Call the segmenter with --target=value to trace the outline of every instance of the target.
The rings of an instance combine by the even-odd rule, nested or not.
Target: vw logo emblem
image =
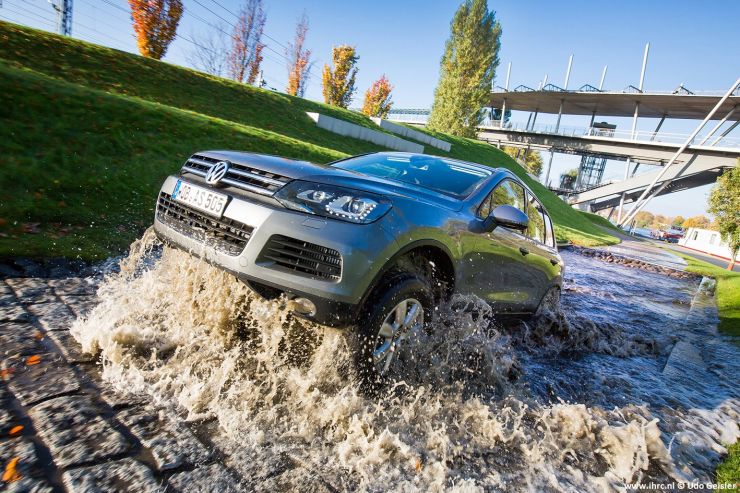
[[[229,169],[229,163],[226,161],[221,161],[212,166],[210,170],[207,173],[205,179],[206,183],[213,185],[217,184],[227,173]]]

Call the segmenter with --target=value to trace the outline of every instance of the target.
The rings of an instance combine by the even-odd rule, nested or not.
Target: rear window
[[[537,200],[529,193],[527,193],[528,202],[527,213],[529,219],[528,226],[528,236],[542,243],[545,243],[545,231],[544,210]]]
[[[432,156],[418,155],[397,155],[371,154],[353,158],[335,163],[335,167],[386,179],[415,185],[460,198],[465,197],[475,190],[479,184],[491,175],[491,171],[456,161]]]
[[[545,220],[546,236],[546,244],[551,247],[555,247],[556,243],[554,235],[553,225],[551,219],[545,211],[544,216]]]

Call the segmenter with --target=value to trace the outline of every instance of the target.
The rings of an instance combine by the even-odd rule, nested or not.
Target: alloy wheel
[[[424,311],[422,303],[412,297],[401,301],[386,315],[377,334],[377,343],[373,352],[373,362],[379,374],[383,375],[388,371],[396,353],[398,343],[423,326],[424,322]]]

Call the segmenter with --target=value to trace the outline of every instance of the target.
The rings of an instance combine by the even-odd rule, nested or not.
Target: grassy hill
[[[304,112],[314,111],[377,129],[365,116],[299,98],[247,86],[158,61],[0,21],[0,160],[0,256],[65,256],[96,259],[120,252],[152,221],[154,199],[164,176],[176,171],[191,152],[211,148],[231,148],[324,162],[357,153],[381,150],[375,145],[320,130]],[[614,243],[618,240],[525,175],[521,167],[506,154],[483,142],[434,134],[453,143],[451,157],[512,169],[537,192],[554,218],[558,239],[584,245]]]

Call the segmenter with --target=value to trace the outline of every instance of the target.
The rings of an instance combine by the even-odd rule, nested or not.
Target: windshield
[[[335,163],[335,167],[387,179],[416,185],[443,193],[460,197],[466,197],[485,179],[491,175],[490,171],[476,167],[460,162],[437,157],[422,155],[403,155],[372,154],[348,159]]]

